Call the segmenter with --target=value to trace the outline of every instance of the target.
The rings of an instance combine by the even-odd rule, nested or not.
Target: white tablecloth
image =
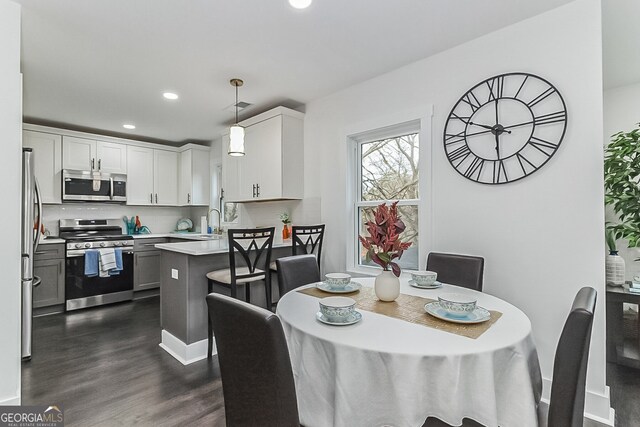
[[[417,289],[409,286],[406,279],[401,279],[401,293],[436,299],[438,294],[446,292],[474,293],[480,306],[503,313],[502,317],[478,339],[472,339],[362,310],[363,320],[352,326],[331,326],[320,323],[315,317],[318,307],[318,298],[292,291],[285,295],[278,304],[278,314],[282,321],[289,348],[296,385],[301,423],[307,427],[324,426],[421,426],[428,416],[435,416],[452,425],[460,425],[464,417],[473,419],[487,426],[516,427],[537,426],[537,405],[541,397],[542,383],[537,353],[531,334],[531,323],[524,313],[510,304],[490,295],[448,285],[436,290]],[[374,278],[355,279],[365,286],[373,286]]]

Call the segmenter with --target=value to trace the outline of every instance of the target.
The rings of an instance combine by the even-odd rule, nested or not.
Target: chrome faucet
[[[221,214],[220,210],[216,208],[211,208],[207,214],[207,224],[211,223],[210,222],[210,214],[212,211],[216,211],[218,216],[218,226],[214,228],[213,229],[213,234],[217,234],[220,235],[224,232],[222,232],[221,223]]]

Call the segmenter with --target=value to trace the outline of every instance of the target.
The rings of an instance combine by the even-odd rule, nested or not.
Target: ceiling
[[[640,14],[640,0],[603,0],[603,66],[604,88],[608,89],[640,82],[640,26],[637,21]]]
[[[154,139],[172,142],[201,141],[216,139],[233,118],[234,89],[228,83],[233,76],[245,79],[245,85],[240,90],[240,100],[255,104],[241,114],[241,119],[277,105],[283,105],[303,110],[306,103],[367,79],[569,2],[565,0],[405,0],[383,1],[359,0],[317,0],[306,10],[291,9],[286,0],[55,0],[16,0],[23,5],[22,69],[24,76],[24,121],[63,124],[127,135],[135,139]],[[170,102],[162,99],[162,91],[177,91],[180,100]],[[130,132],[122,128],[123,123],[133,123],[138,127]]]

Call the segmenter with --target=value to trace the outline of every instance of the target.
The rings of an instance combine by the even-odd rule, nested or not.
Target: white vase
[[[614,251],[611,251],[606,260],[606,285],[620,286],[624,285],[625,279],[625,260]]]
[[[400,293],[400,283],[399,278],[394,275],[392,271],[388,270],[384,270],[375,278],[375,293],[379,300],[389,302],[396,300]]]

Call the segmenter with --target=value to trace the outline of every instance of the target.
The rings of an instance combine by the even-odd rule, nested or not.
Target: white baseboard
[[[584,427],[602,427],[607,426],[614,427],[615,412],[610,403],[610,389],[606,385],[604,395],[587,390],[585,398]],[[543,397],[541,400],[542,411],[546,414],[548,410],[549,400],[549,395],[551,388],[551,380],[543,377]]]
[[[162,330],[162,341],[159,345],[160,347],[184,365],[187,365],[203,359],[207,358],[208,340],[206,339],[187,345],[166,330]],[[217,355],[217,350],[214,340],[213,345],[212,355]]]
[[[14,396],[16,397],[11,397],[11,398],[0,401],[0,406],[16,406],[21,405],[21,400],[20,396]]]

